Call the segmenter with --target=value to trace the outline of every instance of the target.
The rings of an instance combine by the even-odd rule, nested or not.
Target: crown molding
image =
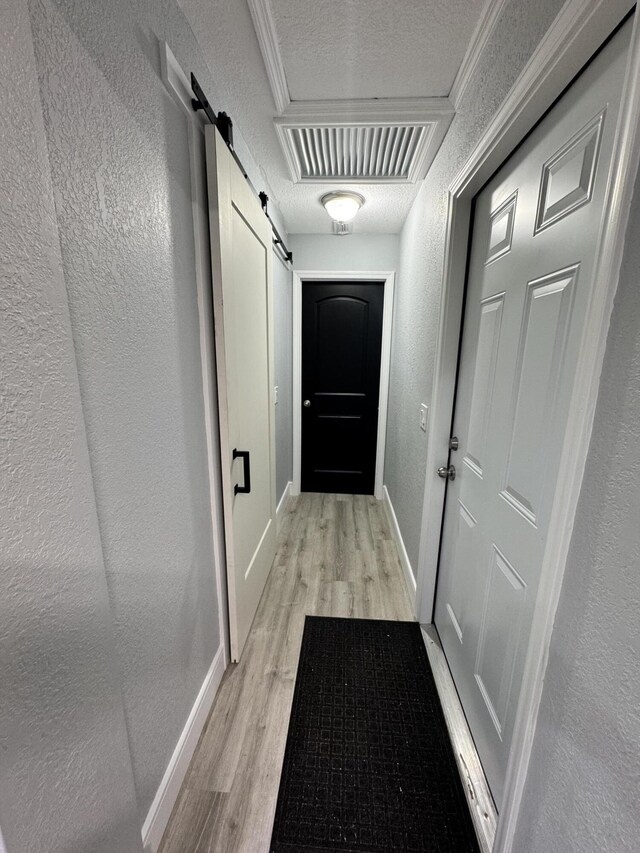
[[[296,111],[319,104],[326,104],[327,108],[342,105],[343,101],[309,102],[291,102],[274,20],[270,0],[247,0],[254,27],[265,65],[277,112],[281,114],[295,106]],[[501,13],[508,0],[487,0],[470,41],[466,52],[451,88],[448,99],[450,108],[456,109],[464,94],[474,74],[481,56],[492,35]],[[392,110],[394,104],[401,105],[403,101],[445,102],[446,98],[424,98],[422,99],[388,99]],[[360,103],[367,105],[371,103],[380,105],[386,99],[362,99]],[[346,103],[353,104],[358,102],[351,101]]]
[[[273,120],[293,181],[316,182],[308,178],[303,179],[289,130],[305,126],[322,125],[326,127],[380,125],[420,125],[426,130],[407,178],[399,181],[391,180],[386,183],[413,183],[423,178],[441,143],[454,115],[454,107],[449,97],[320,100],[291,102],[270,0],[247,0],[255,31],[260,47],[278,115]],[[377,183],[373,178],[360,183]]]
[[[275,104],[278,113],[282,113],[290,103],[290,96],[280,50],[271,6],[269,0],[247,0],[254,26],[265,65]]]
[[[462,99],[466,90],[474,75],[481,56],[494,31],[502,11],[508,0],[487,0],[471,38],[466,52],[452,86],[449,94],[449,98],[455,110]]]

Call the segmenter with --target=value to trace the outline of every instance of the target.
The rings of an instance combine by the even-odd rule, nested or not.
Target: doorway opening
[[[301,488],[303,492],[318,492],[338,494],[373,494],[375,473],[384,285],[379,282],[309,282],[302,287],[302,381]]]
[[[500,853],[511,850],[527,772],[554,619],[588,445],[610,312],[617,282],[633,178],[638,162],[637,116],[640,106],[636,84],[639,59],[638,34],[634,34],[622,92],[620,117],[616,125],[611,166],[604,195],[602,222],[608,223],[596,234],[596,270],[598,285],[588,305],[580,349],[579,369],[569,396],[569,441],[563,446],[559,466],[561,486],[553,511],[543,559],[535,612],[525,656],[521,690],[503,786],[504,791],[493,849]],[[612,9],[603,3],[590,18],[575,20],[564,9],[528,63],[450,189],[443,293],[432,407],[432,440],[428,451],[425,501],[418,575],[419,610],[421,622],[431,623],[440,537],[428,533],[440,529],[445,492],[436,472],[447,458],[451,433],[456,357],[459,343],[473,200],[602,45],[603,37],[624,17],[628,8]],[[552,226],[554,197],[546,210],[533,201],[536,234]],[[505,204],[503,223],[509,231],[508,196],[503,197],[489,212],[499,214],[501,202]],[[554,293],[554,282],[531,279],[532,284],[548,285],[546,295]],[[499,253],[498,239],[493,247]]]
[[[562,448],[570,436],[569,401],[578,377],[587,309],[597,284],[596,265],[598,238],[612,163],[618,109],[630,34],[629,24],[597,56],[476,198],[453,432],[456,437],[451,453],[458,475],[448,483],[434,620],[499,810],[501,803],[527,649],[556,498],[562,485]]]
[[[380,501],[383,497],[383,474],[388,398],[394,272],[296,271],[293,283],[293,426],[294,461],[292,495],[304,490],[359,494],[373,494]],[[318,385],[316,379],[319,374],[323,381],[328,377],[336,386]],[[345,366],[341,376],[340,363]],[[344,375],[350,380],[344,385]],[[357,361],[358,371],[352,369]]]

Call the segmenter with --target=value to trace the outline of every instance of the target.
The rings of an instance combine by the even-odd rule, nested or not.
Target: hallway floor
[[[290,499],[278,538],[276,558],[240,663],[228,667],[158,853],[268,853],[305,614],[405,620],[413,619],[402,570],[382,503],[369,496],[306,494]]]

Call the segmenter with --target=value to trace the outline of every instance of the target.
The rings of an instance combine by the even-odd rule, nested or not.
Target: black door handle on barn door
[[[234,487],[234,494],[247,494],[251,492],[250,465],[250,451],[240,451],[234,448],[232,455],[234,460],[238,458],[243,458],[244,485],[242,486],[236,484]]]

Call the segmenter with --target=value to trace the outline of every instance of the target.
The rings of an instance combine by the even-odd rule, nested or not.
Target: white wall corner
[[[267,73],[277,111],[281,114],[290,103],[290,96],[279,46],[276,28],[271,7],[270,0],[248,0],[248,4]]]
[[[467,88],[473,77],[482,54],[492,35],[503,8],[508,0],[487,0],[471,38],[468,47],[450,91],[449,98],[453,107],[457,110],[459,104],[462,99]]]
[[[396,515],[390,497],[386,484],[383,488],[383,503],[398,552],[399,557],[405,579],[405,582],[412,608],[415,609],[416,601],[416,580],[404,543]]]
[[[279,531],[285,516],[288,502],[292,492],[292,481],[289,481],[286,486],[280,499],[277,507],[276,516],[276,529]]]
[[[220,645],[202,685],[167,767],[142,828],[142,840],[146,853],[157,853],[164,833],[184,780],[196,747],[214,701],[225,670],[224,649]]]

